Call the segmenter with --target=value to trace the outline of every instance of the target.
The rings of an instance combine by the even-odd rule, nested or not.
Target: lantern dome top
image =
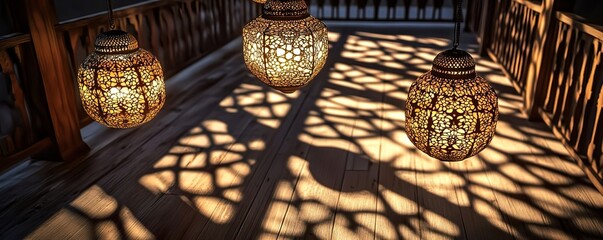
[[[102,54],[106,54],[127,53],[133,52],[139,49],[138,42],[134,36],[124,31],[120,30],[113,30],[101,33],[97,37],[95,41],[95,51]]]
[[[263,7],[263,11],[262,12],[263,18],[273,20],[291,20],[302,19],[306,18],[310,16],[306,2],[303,0],[267,0]]]
[[[441,52],[434,58],[431,74],[436,77],[447,79],[471,79],[476,77],[476,73],[475,69],[476,63],[473,57],[467,52],[462,50],[456,49],[452,49]]]

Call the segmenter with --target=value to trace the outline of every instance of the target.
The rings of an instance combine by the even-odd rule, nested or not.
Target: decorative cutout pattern
[[[300,20],[271,20],[259,17],[244,26],[243,35],[244,60],[250,72],[263,82],[274,88],[289,94],[304,86],[312,80],[324,66],[328,53],[328,33],[325,25],[319,20],[311,16]]]
[[[419,77],[411,86],[406,104],[406,130],[409,138],[416,147],[430,156],[443,161],[459,161],[472,156],[483,150],[491,141],[496,129],[496,124],[498,117],[498,98],[493,89],[484,78],[479,76],[470,78],[458,78],[471,73],[475,74],[475,61],[465,52],[455,57],[459,50],[449,50],[438,55],[434,61],[433,69]],[[446,78],[433,76],[437,71],[445,73]]]
[[[106,126],[114,128],[130,128],[139,126],[153,119],[161,109],[164,103],[166,94],[162,68],[158,60],[150,52],[139,48],[137,43],[132,43],[133,37],[123,31],[123,37],[111,30],[108,38],[106,33],[99,35],[95,44],[97,50],[87,57],[78,71],[78,79],[81,99],[85,110],[92,119]],[[106,41],[111,41],[114,48],[110,48]]]
[[[308,8],[306,2],[303,0],[268,0],[270,1],[265,1],[262,12],[263,17],[269,19],[272,17],[291,17],[299,19],[305,18],[305,17],[309,16]]]

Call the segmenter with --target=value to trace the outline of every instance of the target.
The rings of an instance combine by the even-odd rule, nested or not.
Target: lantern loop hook
[[[463,1],[461,0],[455,0],[456,5],[455,3],[454,9],[455,13],[454,12],[455,29],[453,47],[453,49],[457,49],[459,45],[460,40],[460,36],[461,22],[463,22],[463,14],[462,5]]]
[[[115,28],[115,23],[113,13],[113,9],[111,0],[107,0],[107,4],[109,16],[109,24],[110,30],[114,30]]]

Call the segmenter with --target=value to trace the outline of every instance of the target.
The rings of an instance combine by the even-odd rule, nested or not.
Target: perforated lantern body
[[[475,61],[467,52],[459,50],[449,50],[439,54],[434,60],[432,70],[422,75],[411,85],[408,98],[406,102],[406,131],[409,138],[416,147],[430,156],[443,161],[459,161],[475,155],[484,149],[491,141],[495,132],[498,115],[498,101],[496,93],[484,78],[476,75],[475,68]]]
[[[84,109],[92,119],[108,127],[115,128],[128,128],[140,126],[154,118],[161,109],[164,103],[166,94],[162,68],[158,60],[149,52],[138,47],[136,39],[131,35],[125,32],[117,30],[101,33],[97,38],[95,44],[95,51],[86,58],[78,71],[78,79],[80,95]]]
[[[261,81],[274,88],[289,94],[306,85],[317,75],[324,65],[328,54],[328,34],[326,26],[319,20],[309,15],[304,0],[286,1],[276,1],[268,0],[264,6],[263,15],[253,20],[243,28],[243,50],[245,63],[252,74]]]

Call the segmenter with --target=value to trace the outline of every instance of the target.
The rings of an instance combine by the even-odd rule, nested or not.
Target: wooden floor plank
[[[221,182],[225,183],[220,187],[230,190],[223,195],[226,201],[221,201],[213,208],[211,220],[219,223],[230,222],[235,218],[241,218],[243,213],[239,209],[240,201],[251,197],[243,194],[243,190],[247,187],[246,180],[252,176],[251,173],[258,171],[256,162],[261,158],[269,143],[273,142],[272,138],[276,133],[280,127],[284,117],[288,114],[289,104],[296,99],[294,96],[287,96],[265,88],[260,89],[265,93],[259,95],[255,93],[246,95],[240,93],[237,98],[245,112],[253,118],[262,117],[270,120],[269,122],[253,121],[243,134],[229,150],[221,162],[229,164],[233,161],[244,161],[245,165],[237,164],[227,169],[221,170],[226,173],[214,172],[214,177]],[[231,232],[229,225],[214,225],[210,224],[205,226],[200,235],[203,236],[211,235],[217,238],[226,238]],[[233,119],[233,122],[227,122],[228,125],[240,123],[241,119]]]
[[[531,151],[521,140],[510,139],[503,136],[512,130],[513,123],[505,122],[503,118],[498,124],[497,132],[503,134],[495,136],[489,148],[481,154],[487,172],[488,178],[492,188],[496,190],[495,195],[502,212],[506,215],[509,223],[516,234],[516,238],[568,238],[572,235],[568,235],[561,226],[558,220],[543,212],[533,200],[538,198],[535,192],[530,192],[531,185],[539,181],[516,162],[522,159],[515,159],[509,155],[500,155],[496,153],[491,153],[497,149],[502,149],[518,156],[525,156],[530,157]],[[504,146],[514,146],[511,150]],[[503,111],[501,114],[510,114]]]
[[[533,192],[534,197],[532,198],[541,209],[551,216],[558,220],[563,227],[574,233],[573,237],[584,238],[595,238],[603,235],[603,218],[601,215],[603,211],[601,207],[595,207],[585,195],[587,188],[585,185],[590,183],[582,182],[586,176],[584,174],[574,170],[578,177],[573,177],[569,174],[569,169],[565,166],[570,158],[568,154],[557,153],[548,145],[550,141],[540,136],[524,132],[512,136],[524,143],[529,150],[532,156],[540,156],[525,159],[524,167],[532,174],[540,180],[539,187],[530,187],[529,191]],[[539,126],[535,124],[529,124],[533,132],[538,131]],[[543,131],[544,137],[555,138],[552,134]],[[590,193],[596,192],[592,185]],[[563,194],[563,190],[572,193],[570,194]],[[556,147],[562,147],[559,143]],[[586,202],[580,200],[586,200]]]
[[[332,95],[332,90],[327,89],[323,90],[323,94],[317,102],[317,112],[308,116],[305,123],[304,130],[299,139],[309,145],[308,154],[305,159],[306,163],[297,182],[293,197],[287,209],[279,235],[281,238],[302,237],[331,238],[331,234],[338,200],[340,194],[338,190],[341,186],[347,162],[346,161],[352,143],[343,139],[353,132],[354,113],[339,105],[324,99],[326,95]],[[350,116],[348,117],[335,117],[329,116],[330,113]],[[308,225],[313,227],[309,230],[303,231]]]
[[[513,235],[506,218],[502,214],[498,203],[493,191],[489,185],[475,184],[478,183],[489,183],[479,158],[474,157],[463,161],[449,163],[451,179],[457,177],[465,179],[466,183],[461,187],[457,187],[455,190],[457,200],[461,209],[461,214],[465,231],[468,239],[514,239]]]
[[[383,79],[376,77],[385,73],[375,70],[350,68],[341,70],[344,75],[363,90],[363,94],[347,94],[344,90],[338,98],[331,100],[346,106],[351,111],[356,113],[348,124],[352,124],[353,128],[350,134],[342,134],[344,138],[350,139],[351,144],[348,150],[347,165],[337,204],[337,211],[334,224],[332,238],[337,239],[348,239],[352,238],[363,239],[374,239],[376,232],[376,220],[381,214],[377,212],[379,167],[381,148],[383,113]],[[369,85],[375,89],[370,90]]]
[[[451,179],[448,173],[443,165],[447,163],[441,163],[437,160],[430,158],[424,154],[417,158],[417,182],[420,189],[418,193],[417,201],[420,207],[419,211],[420,217],[420,235],[422,239],[443,239],[466,238],[466,236],[461,215],[461,211],[455,193],[455,188],[460,184],[461,180],[457,178]]]
[[[285,239],[298,237],[328,239],[331,234],[335,209],[340,192],[336,190],[341,184],[346,164],[345,160],[347,153],[344,149],[338,149],[348,147],[350,143],[336,139],[324,139],[317,137],[301,136],[303,142],[309,146],[308,153],[304,159],[289,159],[289,161],[303,161],[299,176],[295,183],[291,193],[291,199],[283,204],[288,207],[282,211],[272,207],[269,212],[273,216],[282,215],[283,222],[278,236]],[[324,120],[317,117],[309,117],[306,123],[321,122],[319,126],[306,128],[308,133],[336,136],[334,130],[324,124]],[[352,131],[351,125],[337,129],[344,133]],[[329,146],[338,146],[332,148]]]
[[[277,203],[274,199],[287,199],[291,194],[301,171],[298,159],[305,159],[309,146],[307,142],[299,141],[299,135],[302,131],[306,122],[306,118],[311,115],[316,106],[314,101],[319,98],[329,75],[329,71],[323,71],[316,78],[312,85],[300,92],[299,100],[292,105],[291,112],[283,124],[273,143],[260,162],[271,166],[264,172],[257,173],[258,177],[251,180],[250,191],[255,195],[254,199],[244,202],[243,211],[247,212],[245,218],[236,220],[233,225],[239,229],[235,231],[237,239],[246,239],[252,237],[266,237],[273,238],[277,237],[279,226],[266,226],[267,223],[277,223],[282,224],[283,214],[276,209],[287,209],[289,200],[282,200]],[[332,53],[336,53],[344,47],[346,29],[338,31],[343,37],[333,39]],[[332,68],[337,58],[331,55],[325,65],[324,69]],[[294,163],[290,168],[287,164],[291,159]]]

